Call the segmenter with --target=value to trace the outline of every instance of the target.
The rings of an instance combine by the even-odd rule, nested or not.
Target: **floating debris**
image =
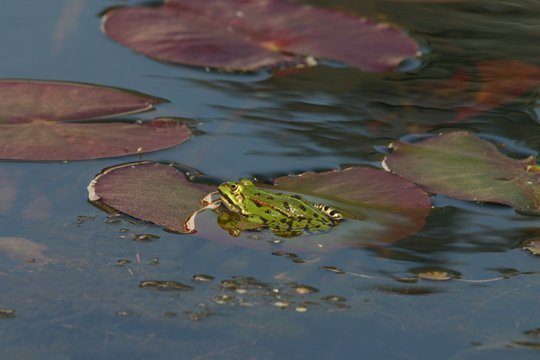
[[[133,311],[129,310],[122,310],[114,313],[114,315],[121,317],[137,316],[138,314]]]
[[[96,216],[89,216],[77,215],[76,218],[75,222],[77,225],[81,225],[88,221],[97,219],[96,218]]]
[[[152,257],[150,264],[150,265],[155,266],[159,264],[160,262],[159,258],[155,257]]]
[[[191,320],[194,321],[198,321],[203,320],[203,319],[212,315],[213,315],[213,313],[209,311],[205,310],[203,311],[195,312],[187,310],[187,311],[182,312]]]
[[[16,311],[15,309],[7,308],[0,308],[0,318],[14,318],[16,313]]]
[[[347,299],[345,297],[337,295],[329,295],[327,296],[322,298],[321,300],[322,300],[329,303],[342,303],[347,301]]]
[[[163,315],[164,317],[169,318],[173,318],[177,316],[177,313],[172,311],[165,311]]]
[[[539,236],[534,238],[525,240],[522,244],[522,249],[529,251],[532,255],[540,256],[540,240]]]
[[[273,303],[273,305],[282,309],[288,308],[290,304],[288,301],[277,301]]]
[[[106,224],[112,225],[116,225],[121,223],[122,222],[117,216],[113,215],[111,216],[109,216],[105,221]]]
[[[123,259],[119,259],[115,265],[117,267],[121,267],[132,262],[131,260]]]
[[[303,305],[300,305],[295,308],[296,313],[297,312],[304,313],[308,311],[308,307]]]
[[[173,281],[151,280],[141,281],[139,286],[142,288],[153,288],[161,290],[177,290],[187,291],[195,289],[192,286],[186,285],[179,282]]]
[[[159,239],[160,237],[156,235],[150,234],[132,234],[134,235],[130,235],[130,239],[136,241],[151,241]]]
[[[224,280],[222,281],[221,282],[221,289],[228,290],[235,290],[241,287],[241,285],[238,281],[234,280]]]
[[[205,274],[195,274],[194,276],[193,274],[192,280],[198,282],[210,282],[214,280],[216,278],[212,276]]]
[[[540,337],[540,328],[535,328],[533,329],[527,330],[522,333],[526,335],[528,336],[535,337]]]
[[[215,302],[218,304],[224,304],[232,302],[234,299],[234,297],[225,294],[221,294],[214,297],[213,300]]]
[[[449,280],[453,278],[448,272],[444,271],[424,271],[426,272],[421,272],[417,273],[418,278],[426,280],[439,281],[445,281]]]
[[[337,274],[346,274],[346,272],[334,266],[321,266],[320,269],[336,273]]]
[[[298,285],[293,287],[296,292],[297,293],[301,295],[305,295],[319,292],[320,291],[316,288],[308,285]]]
[[[291,260],[292,262],[297,263],[305,263],[306,261],[299,257],[297,254],[288,252],[279,251],[275,251],[275,252],[270,253],[275,256],[283,256]]]

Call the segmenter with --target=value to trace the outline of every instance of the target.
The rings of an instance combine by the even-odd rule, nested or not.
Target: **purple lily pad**
[[[327,233],[290,239],[286,242],[297,248],[306,248],[305,244],[317,245],[324,242],[325,249],[343,246],[364,246],[369,244],[393,242],[412,235],[422,228],[430,209],[430,202],[425,192],[402,178],[379,170],[368,168],[352,168],[344,170],[317,174],[313,173],[279,178],[275,182],[274,190],[300,193],[310,199],[317,199],[342,211],[344,215],[356,221],[348,221]],[[209,193],[215,191],[216,187],[192,183],[186,179],[184,174],[172,167],[152,162],[142,162],[122,165],[105,170],[93,180],[89,187],[90,200],[100,206],[109,209],[114,209],[139,219],[151,222],[177,232],[188,232],[185,226],[186,220],[194,213],[202,207],[202,198]],[[196,217],[196,230],[201,237],[227,242],[227,233],[216,225],[216,216],[207,211]],[[261,245],[253,242],[251,232],[245,232],[232,243],[247,246]],[[305,238],[316,238],[320,243]]]
[[[402,60],[418,55],[418,45],[404,32],[389,24],[376,22],[363,18],[359,18],[340,11],[296,4],[286,0],[169,0],[161,7],[134,7],[114,8],[103,17],[103,30],[109,37],[128,47],[158,60],[197,66],[221,69],[227,71],[252,71],[265,67],[306,65],[311,63],[307,57],[326,58],[336,60],[369,71],[392,71]]]
[[[74,123],[69,121],[88,120],[130,114],[149,110],[165,100],[139,93],[107,87],[84,84],[61,82],[26,80],[0,80],[0,159],[35,161],[79,160],[119,156],[149,152],[171,147],[179,144],[191,137],[191,132],[187,126],[174,119],[158,119],[148,122],[95,122],[89,121]]]
[[[341,237],[339,242],[347,246],[362,246],[380,243],[391,243],[405,238],[421,230],[424,225],[431,206],[430,201],[426,193],[407,180],[380,170],[364,167],[358,167],[322,173],[308,173],[297,176],[282,177],[275,180],[275,187],[278,189],[317,197],[324,203],[330,205],[343,212],[346,217],[356,220]]]
[[[523,213],[540,214],[540,170],[533,157],[520,160],[512,159],[499,152],[495,145],[468,132],[453,132],[433,137],[414,143],[397,142],[393,147],[393,151],[384,163],[388,169],[413,182],[430,192],[446,195],[465,200],[497,203],[511,206]]]
[[[172,231],[190,234],[191,230],[185,227],[186,222],[191,215],[202,207],[202,198],[211,192],[216,191],[216,187],[212,186],[197,184],[189,181],[183,173],[170,166],[149,161],[118,165],[104,170],[93,179],[88,188],[90,202],[109,211],[118,211],[138,219],[151,222]]]

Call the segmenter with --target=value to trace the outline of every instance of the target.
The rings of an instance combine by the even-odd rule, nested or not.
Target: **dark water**
[[[281,247],[264,243],[258,249],[168,233],[155,226],[127,222],[107,223],[107,215],[87,202],[86,185],[104,167],[139,159],[127,157],[65,164],[0,163],[0,172],[15,195],[0,204],[0,238],[0,307],[16,309],[15,317],[0,318],[0,358],[168,358],[337,358],[470,359],[539,358],[540,259],[519,248],[522,241],[540,236],[540,221],[501,206],[472,204],[439,196],[432,199],[436,207],[420,234],[381,248],[347,249],[321,254],[298,253],[299,257],[271,254]],[[158,63],[114,43],[100,33],[98,14],[107,7],[135,2],[100,0],[4,0],[0,16],[2,43],[0,77],[50,79],[88,82],[128,88],[172,100],[141,119],[168,114],[195,119],[204,134],[178,147],[146,155],[144,159],[177,161],[215,176],[232,179],[256,175],[269,178],[293,172],[336,168],[345,164],[379,164],[383,156],[375,149],[412,133],[451,127],[465,128],[508,143],[510,155],[536,155],[540,146],[539,96],[533,92],[457,125],[447,124],[454,109],[428,101],[430,88],[405,91],[403,84],[449,78],[457,68],[469,69],[480,60],[518,60],[540,65],[540,1],[484,1],[438,4],[397,1],[312,1],[317,5],[334,6],[397,23],[409,31],[426,47],[422,63],[414,72],[378,75],[338,66],[322,66],[285,77],[271,77],[267,74],[229,75]],[[138,287],[141,280],[175,280],[195,287],[192,291],[158,291]],[[458,277],[448,281],[396,281],[426,269],[442,269]],[[160,237],[152,241],[133,241],[131,234],[153,234]],[[192,275],[203,273],[216,277],[212,282],[192,282]],[[301,295],[296,289],[298,283],[315,287],[320,291]],[[331,265],[350,273],[344,275],[320,268]],[[488,282],[468,282],[501,277],[505,279]],[[289,303],[282,310],[275,302]],[[116,267],[121,259],[132,261]]]

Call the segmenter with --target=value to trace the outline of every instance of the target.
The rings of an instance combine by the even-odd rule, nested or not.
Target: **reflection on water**
[[[100,358],[125,357],[248,358],[327,358],[364,356],[368,358],[479,358],[537,358],[539,315],[532,310],[538,307],[538,257],[526,250],[540,235],[538,218],[521,215],[506,207],[462,202],[440,196],[433,198],[435,207],[422,231],[397,243],[323,251],[295,245],[292,239],[245,239],[246,243],[236,242],[222,230],[215,242],[199,235],[179,235],[123,217],[110,218],[85,200],[87,183],[104,167],[139,159],[135,156],[64,164],[54,163],[27,164],[0,162],[0,317],[2,358],[79,357],[81,353]],[[514,156],[539,154],[538,86],[456,124],[456,114],[476,94],[460,74],[474,74],[480,61],[517,60],[540,66],[538,40],[540,6],[537,0],[507,2],[306,0],[301,2],[336,7],[397,23],[411,32],[424,46],[422,64],[411,72],[372,74],[340,66],[323,66],[284,76],[219,74],[155,62],[114,43],[100,33],[98,13],[108,7],[125,3],[111,0],[55,0],[40,2],[7,0],[0,15],[3,38],[2,77],[53,79],[90,82],[133,89],[172,100],[153,113],[140,115],[144,120],[159,116],[181,116],[196,119],[203,134],[179,147],[142,156],[146,159],[176,161],[220,177],[233,180],[254,175],[268,179],[291,172],[338,168],[341,164],[379,164],[385,144],[405,136],[447,128],[469,129],[511,145],[505,151]],[[347,230],[351,239],[370,238],[370,228],[349,228],[346,223],[325,235],[327,240]],[[143,281],[173,282],[194,288],[190,291],[138,287]],[[308,242],[317,237],[296,238]]]

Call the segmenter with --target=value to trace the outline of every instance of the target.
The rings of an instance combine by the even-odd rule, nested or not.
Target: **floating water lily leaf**
[[[418,55],[418,45],[402,31],[391,25],[376,22],[333,10],[300,5],[284,0],[203,0],[169,0],[161,7],[146,7],[114,8],[103,17],[104,33],[125,46],[159,60],[231,71],[251,71],[270,66],[308,64],[307,56],[332,59],[369,71],[388,71],[394,69],[402,60]]]
[[[156,119],[152,121],[139,123],[121,122],[97,123],[66,123],[47,121],[34,121],[29,123],[0,125],[0,158],[14,160],[52,161],[57,160],[79,160],[110,157],[149,152],[163,149],[177,145],[190,137],[191,133],[187,126],[173,119]]]
[[[150,122],[135,123],[123,122],[100,122],[88,121],[75,123],[69,122],[129,114],[149,110],[164,100],[138,93],[112,88],[83,84],[60,82],[24,80],[0,80],[0,159],[39,161],[78,160],[127,155],[159,150],[177,145],[189,138],[191,133],[187,126],[174,119],[156,119]]]
[[[392,152],[384,163],[388,169],[416,183],[430,192],[442,194],[465,200],[492,202],[513,206],[516,210],[528,213],[540,214],[540,171],[533,156],[522,160],[511,159],[500,153],[494,145],[481,139],[469,132],[452,132],[414,143],[399,142],[395,144]]]
[[[180,232],[191,232],[185,228],[186,220],[195,212],[201,208],[201,201],[204,196],[217,189],[214,187],[190,182],[183,173],[170,166],[152,162],[139,162],[124,164],[106,169],[94,178],[88,187],[89,195],[89,200],[98,206],[103,207],[109,210],[113,209],[139,219],[151,222],[173,231]]]
[[[165,100],[140,93],[115,88],[78,83],[52,81],[22,80],[0,79],[0,124],[29,122],[35,120],[51,120],[58,121],[83,120],[130,114],[149,110]]]
[[[497,106],[516,97],[521,95],[527,91],[540,86],[540,67],[535,65],[519,61],[485,61],[477,64],[477,68],[479,76],[482,80],[481,91],[478,92],[475,99],[479,107],[489,108]]]
[[[343,212],[345,216],[359,221],[347,225],[347,233],[342,235],[342,242],[350,246],[384,242],[394,242],[407,237],[419,231],[423,226],[431,205],[428,196],[421,190],[413,184],[397,176],[375,169],[364,167],[358,167],[337,171],[333,171],[322,173],[308,173],[297,176],[280,177],[275,180],[275,187],[279,189],[317,197],[323,202]]]

